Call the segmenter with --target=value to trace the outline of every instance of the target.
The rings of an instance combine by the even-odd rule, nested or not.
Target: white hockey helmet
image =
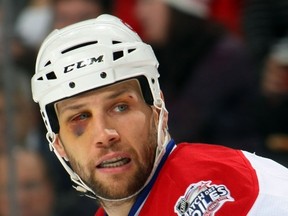
[[[47,138],[51,147],[62,164],[70,176],[72,181],[76,184],[75,189],[90,197],[105,199],[99,196],[88,186],[81,179],[70,167],[54,148],[55,134],[59,132],[59,126],[54,106],[55,102],[74,96],[87,91],[95,89],[129,79],[138,79],[140,84],[143,96],[147,104],[153,105],[160,110],[158,125],[158,136],[156,153],[153,170],[144,186],[135,193],[127,197],[115,201],[120,201],[128,199],[136,195],[148,184],[165,152],[167,143],[170,137],[167,130],[163,131],[164,116],[167,111],[164,102],[161,98],[161,94],[158,80],[159,76],[157,68],[158,62],[151,47],[143,42],[137,34],[128,26],[115,16],[105,14],[93,19],[81,22],[68,26],[60,30],[54,30],[46,39],[43,43],[39,51],[36,63],[36,72],[32,79],[32,92],[34,101],[39,103],[42,116],[47,129]]]
[[[161,102],[160,91],[158,80],[159,74],[157,69],[158,62],[151,47],[143,42],[137,34],[128,26],[119,19],[111,15],[104,14],[94,19],[84,21],[71,25],[60,30],[54,30],[44,41],[39,51],[36,63],[36,72],[32,79],[32,88],[33,98],[35,102],[39,103],[42,116],[48,132],[47,134],[49,139],[49,134],[58,133],[59,128],[53,104],[58,101],[78,94],[87,91],[115,83],[125,79],[137,78],[139,79],[143,95],[145,100],[148,104],[157,106],[157,102]]]

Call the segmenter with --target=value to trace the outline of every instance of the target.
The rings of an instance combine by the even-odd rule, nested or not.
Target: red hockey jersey
[[[181,143],[176,146],[173,150],[162,166],[150,191],[145,198],[142,197],[143,202],[136,202],[128,215],[151,216],[212,216],[221,216],[270,215],[288,215],[288,170],[284,167],[271,160],[259,157],[254,154],[217,145]],[[100,208],[97,212],[95,216],[105,216],[104,210]]]

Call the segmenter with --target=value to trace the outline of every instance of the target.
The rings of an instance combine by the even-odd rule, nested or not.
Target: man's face
[[[135,193],[143,186],[149,175],[152,170],[157,142],[156,126],[158,119],[158,113],[146,104],[142,96],[138,82],[135,80],[130,80],[89,92],[57,103],[57,111],[60,127],[59,137],[56,141],[55,146],[60,155],[68,158],[70,163],[74,170],[96,193],[99,196],[110,199],[118,199],[126,197]]]

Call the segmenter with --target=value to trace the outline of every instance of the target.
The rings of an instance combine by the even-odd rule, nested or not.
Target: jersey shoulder
[[[229,215],[234,211],[236,216],[248,215],[247,214],[253,205],[258,195],[259,190],[257,176],[255,171],[245,156],[242,151],[237,150],[217,145],[180,143],[172,152],[163,166],[144,206],[140,215],[169,215],[173,212],[179,215],[191,215],[201,212],[203,215],[208,212],[219,213],[219,215]],[[161,202],[166,204],[165,208],[161,208],[156,204]]]

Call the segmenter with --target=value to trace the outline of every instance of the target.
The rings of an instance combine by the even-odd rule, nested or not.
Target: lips
[[[126,157],[117,157],[107,160],[102,161],[98,166],[97,164],[97,168],[115,168],[123,166],[127,164],[131,161],[131,159]]]

